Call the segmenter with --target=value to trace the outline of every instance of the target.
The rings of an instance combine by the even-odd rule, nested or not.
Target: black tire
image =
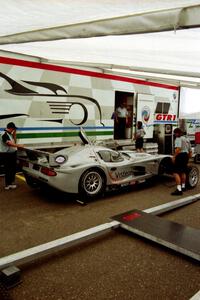
[[[35,179],[30,176],[26,174],[24,174],[25,180],[26,178],[26,182],[31,188],[35,188],[38,187],[38,184],[36,180],[33,180]]]
[[[83,196],[85,198],[92,199],[102,195],[105,190],[106,182],[105,178],[105,174],[101,170],[97,169],[90,169],[86,171],[82,174],[82,175],[79,182],[79,194]]]
[[[189,166],[188,168],[186,182],[187,188],[193,189],[192,188],[196,187],[197,183],[198,185],[199,177],[199,171],[197,167],[195,166]]]
[[[172,158],[170,157],[166,157],[162,159],[159,165],[158,174],[159,175],[168,174],[172,174],[173,172],[173,165]]]

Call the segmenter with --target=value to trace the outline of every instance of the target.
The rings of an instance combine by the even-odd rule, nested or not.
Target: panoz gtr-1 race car
[[[113,189],[121,186],[130,185],[143,181],[155,175],[169,174],[170,170],[169,166],[171,162],[171,156],[158,154],[154,155],[146,153],[138,153],[128,150],[123,150],[117,151],[103,146],[92,144],[88,139],[83,129],[80,129],[79,135],[83,143],[82,144],[64,148],[53,153],[50,152],[25,148],[23,155],[19,156],[19,160],[25,177],[27,182],[30,186],[36,186],[45,184],[67,193],[79,194],[83,197],[88,198],[93,198],[100,195],[107,189]],[[197,167],[190,167],[188,171],[187,182],[190,187],[195,187],[198,182],[199,175]]]

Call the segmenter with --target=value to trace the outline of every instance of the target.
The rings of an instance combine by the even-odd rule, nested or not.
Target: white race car
[[[19,156],[19,160],[21,164],[24,175],[28,184],[32,186],[46,184],[64,192],[80,194],[84,197],[89,198],[93,198],[100,195],[107,189],[112,189],[120,186],[131,185],[156,175],[160,175],[166,173],[170,173],[171,156],[158,154],[154,155],[146,153],[138,153],[126,150],[116,151],[106,147],[91,144],[82,128],[79,134],[82,140],[83,144],[62,149],[52,153],[45,151],[30,149],[26,148],[23,155]],[[199,175],[197,167],[190,167],[188,174],[188,183],[190,187],[194,187],[198,182]]]

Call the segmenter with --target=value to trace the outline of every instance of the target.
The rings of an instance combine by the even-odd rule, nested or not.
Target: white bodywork
[[[88,144],[74,146],[51,153],[38,150],[25,149],[26,155],[27,156],[19,158],[23,166],[22,168],[28,183],[36,181],[41,183],[45,183],[61,191],[71,193],[82,193],[91,197],[95,196],[107,188],[134,184],[140,181],[158,174],[160,169],[160,164],[164,162],[164,159],[169,159],[170,156],[157,154],[153,155],[145,153],[136,153],[132,151],[116,151],[106,147],[93,145],[88,142],[87,137],[84,137],[84,142]]]

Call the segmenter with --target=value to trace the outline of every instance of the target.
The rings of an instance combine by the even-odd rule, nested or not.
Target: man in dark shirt
[[[13,122],[9,122],[11,123],[8,123],[6,128],[4,132],[1,137],[0,151],[0,155],[4,166],[5,174],[5,190],[14,189],[16,188],[16,184],[14,183],[16,171],[17,153],[17,149],[19,148],[23,148],[23,145],[17,144],[16,141],[16,130],[17,128]]]

